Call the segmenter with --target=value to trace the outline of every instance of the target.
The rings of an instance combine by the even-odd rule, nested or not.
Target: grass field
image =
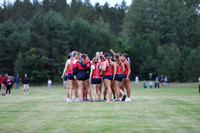
[[[94,133],[99,132],[115,133],[124,132],[124,133],[131,132],[183,132],[187,133],[192,132],[200,133],[200,95],[198,92],[198,83],[181,83],[183,84],[175,83],[169,84],[169,86],[158,89],[144,89],[140,86],[135,86],[133,82],[131,82],[131,92],[132,102],[114,102],[110,103],[102,102],[65,103],[65,90],[62,85],[49,90],[45,87],[31,87],[29,95],[23,95],[22,89],[16,90],[12,90],[12,96],[8,96],[6,97],[0,96],[0,132],[2,133],[6,132],[15,133],[32,132],[36,133],[47,132],[55,133],[64,132],[62,133],[70,132],[79,133],[90,132]]]

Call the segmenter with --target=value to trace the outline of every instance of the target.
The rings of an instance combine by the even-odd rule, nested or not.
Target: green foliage
[[[30,78],[31,81],[39,83],[46,81],[47,80],[44,80],[49,78],[48,72],[50,71],[48,70],[47,70],[45,66],[46,66],[48,59],[46,56],[42,56],[40,55],[38,50],[34,48],[31,48],[30,50],[25,53],[24,64],[24,72],[28,74]]]
[[[23,75],[24,69],[24,59],[22,53],[23,52],[19,52],[17,56],[16,60],[14,64],[14,70],[15,74]]]
[[[188,79],[194,80],[198,79],[196,78],[199,77],[200,69],[200,47],[199,47],[196,49],[191,50],[190,54],[186,57],[185,65],[185,69]]]

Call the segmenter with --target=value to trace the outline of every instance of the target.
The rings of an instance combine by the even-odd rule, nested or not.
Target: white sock
[[[67,102],[71,101],[70,100],[70,98],[67,98]]]
[[[122,97],[119,97],[120,102],[122,99]]]
[[[28,91],[27,94],[28,96]]]
[[[25,91],[24,94],[25,96]]]

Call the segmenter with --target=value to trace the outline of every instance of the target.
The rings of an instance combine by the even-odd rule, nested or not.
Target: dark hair
[[[104,55],[107,60],[108,60],[110,66],[111,63],[110,60],[111,60],[110,58],[110,54],[109,53],[105,53]]]
[[[119,58],[120,56],[117,54],[114,55],[114,56],[116,59],[116,63],[119,65],[121,65],[121,62]]]
[[[122,54],[120,53],[116,53],[116,55],[122,56]]]
[[[110,57],[110,54],[108,53],[106,53],[104,54],[105,58]]]
[[[79,63],[83,64],[85,59],[86,59],[87,55],[86,54],[82,54],[81,57],[81,62]]]
[[[81,58],[82,57],[84,59],[86,59],[87,55],[86,54],[82,54]]]
[[[69,55],[68,53],[67,59],[70,59],[71,57],[70,53]]]
[[[77,51],[73,51],[74,56],[79,54],[78,53]]]
[[[129,57],[127,53],[124,53],[121,55],[127,58]]]
[[[94,57],[93,60],[95,64],[95,66],[98,62],[98,58]]]

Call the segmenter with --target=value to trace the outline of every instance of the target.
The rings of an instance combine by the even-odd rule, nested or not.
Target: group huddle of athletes
[[[104,83],[104,90],[103,94],[104,96],[104,100],[107,102],[112,102],[112,93],[113,95],[113,99],[116,101],[131,101],[130,94],[131,93],[130,86],[130,75],[131,71],[130,66],[130,59],[128,58],[128,54],[124,53],[124,54],[119,53],[115,53],[111,48],[110,52],[114,55],[114,61],[112,61],[112,56],[108,53],[103,54],[103,52],[96,52],[96,57],[94,57],[91,61],[89,58],[86,54],[82,54],[76,51],[71,52],[68,56],[63,73],[62,77],[60,78],[64,78],[66,81],[65,87],[67,88],[67,98],[66,102],[73,102],[72,97],[72,91],[74,88],[75,102],[78,102],[89,101],[93,102],[94,100],[93,100],[91,91],[89,83],[91,82],[92,84],[93,90],[95,101],[101,101],[102,83]],[[125,95],[124,88],[126,89],[127,95],[128,96]],[[86,97],[89,93],[90,100]],[[106,99],[107,91],[108,93],[108,99]]]

